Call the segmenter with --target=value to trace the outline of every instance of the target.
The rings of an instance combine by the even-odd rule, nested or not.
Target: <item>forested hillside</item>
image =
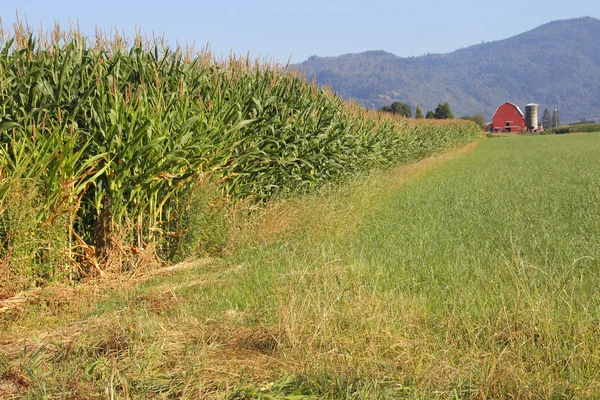
[[[343,97],[354,99],[368,107],[377,108],[399,101],[411,104],[413,108],[419,103],[424,110],[433,110],[437,104],[448,101],[456,116],[469,115],[480,111],[490,118],[496,107],[507,100],[522,106],[531,102],[540,103],[540,111],[558,105],[562,122],[572,122],[584,119],[600,119],[600,62],[600,20],[586,17],[575,19],[551,22],[532,30],[505,40],[485,43],[458,50],[449,54],[429,54],[421,57],[401,58],[384,51],[370,51],[358,54],[349,54],[336,57],[313,57],[298,65],[310,79],[316,78],[318,84],[328,84]]]

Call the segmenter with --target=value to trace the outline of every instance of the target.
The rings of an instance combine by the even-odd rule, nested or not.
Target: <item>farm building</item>
[[[526,109],[526,114],[524,114],[518,106],[508,101],[498,107],[495,112],[491,123],[488,124],[488,131],[493,132],[520,132],[527,131],[534,132],[542,129],[538,122],[538,105],[533,103],[527,104]]]
[[[488,130],[491,132],[520,132],[524,130],[526,126],[525,121],[525,116],[519,107],[512,103],[507,101],[498,107],[493,115],[492,122],[488,126]]]

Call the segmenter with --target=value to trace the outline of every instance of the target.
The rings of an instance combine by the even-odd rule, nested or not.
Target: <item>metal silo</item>
[[[531,103],[526,105],[526,113],[525,118],[526,126],[529,131],[537,131],[538,127],[538,104]]]

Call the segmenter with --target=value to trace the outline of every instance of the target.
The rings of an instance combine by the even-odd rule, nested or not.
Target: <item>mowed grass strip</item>
[[[589,398],[600,396],[599,279],[600,179],[597,175],[600,134],[485,139],[475,148],[366,177],[341,187],[271,206],[261,219],[237,232],[236,250],[231,256],[190,266],[140,284],[100,290],[100,299],[76,293],[76,304],[50,297],[15,317],[2,335],[1,371],[7,394],[52,397],[83,395],[126,397],[247,398]],[[21,332],[35,328],[32,338]],[[17,336],[21,346],[9,344]]]

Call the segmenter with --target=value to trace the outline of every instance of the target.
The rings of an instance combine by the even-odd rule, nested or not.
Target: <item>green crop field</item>
[[[235,56],[220,61],[207,51],[196,53],[192,49],[170,48],[161,40],[148,41],[139,36],[130,41],[118,35],[86,38],[79,32],[55,30],[47,34],[33,35],[28,27],[16,25],[14,36],[0,31],[0,272],[0,296],[11,296],[21,290],[43,286],[51,282],[76,282],[109,275],[131,275],[149,268],[223,250],[225,231],[220,225],[232,204],[239,202],[259,206],[277,197],[301,194],[370,171],[407,163],[468,143],[482,134],[476,124],[465,121],[430,121],[395,118],[343,102],[336,94],[311,84],[293,70]]]
[[[15,397],[42,398],[243,398],[287,399],[316,398],[594,398],[600,396],[600,262],[600,132],[574,135],[489,138],[459,150],[388,171],[364,175],[339,186],[326,186],[316,193],[273,202],[250,220],[243,218],[235,223],[229,246],[231,252],[219,258],[194,261],[121,283],[48,287],[18,313],[5,315],[2,323],[0,368],[1,390]]]

